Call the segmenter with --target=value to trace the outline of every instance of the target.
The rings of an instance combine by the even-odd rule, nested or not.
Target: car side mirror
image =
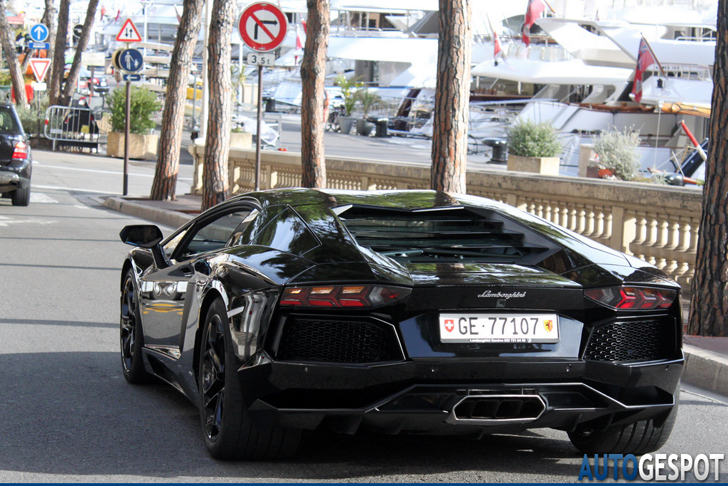
[[[120,233],[120,237],[123,242],[132,246],[136,246],[144,248],[151,248],[161,242],[163,238],[163,235],[160,229],[155,225],[130,225],[124,227]]]
[[[120,233],[121,241],[126,244],[143,248],[151,249],[156,266],[160,269],[167,268],[170,263],[163,251],[160,243],[163,239],[163,235],[160,229],[155,225],[130,225],[124,227]]]

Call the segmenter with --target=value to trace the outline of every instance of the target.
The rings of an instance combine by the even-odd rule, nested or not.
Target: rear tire
[[[30,201],[30,184],[25,188],[19,188],[14,191],[11,196],[12,206],[28,206]]]
[[[212,304],[206,316],[200,348],[198,381],[202,403],[200,404],[201,422],[204,440],[208,451],[213,458],[229,460],[240,459],[266,460],[290,457],[295,453],[301,436],[301,430],[277,427],[264,431],[258,430],[249,418],[244,402],[229,332],[229,324],[224,302],[218,297]]]
[[[587,454],[628,454],[641,455],[659,450],[667,441],[674,426],[678,410],[679,388],[675,395],[675,404],[665,417],[640,421],[631,424],[611,426],[602,431],[578,429],[567,434],[573,445],[581,452]]]

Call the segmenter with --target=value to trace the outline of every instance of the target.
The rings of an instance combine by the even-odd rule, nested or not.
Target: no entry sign
[[[246,46],[256,51],[264,52],[276,49],[283,41],[286,35],[288,24],[286,16],[276,5],[265,2],[253,3],[245,9],[240,17],[239,26],[239,31],[242,39]]]

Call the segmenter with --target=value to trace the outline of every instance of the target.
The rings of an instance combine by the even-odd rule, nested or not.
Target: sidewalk
[[[728,396],[728,337],[711,337],[689,336],[685,335],[684,340],[685,366],[682,378],[684,382],[717,393]],[[201,196],[189,195],[178,196],[176,201],[151,201],[147,199],[116,197],[108,197],[102,202],[105,206],[123,213],[173,228],[177,228],[196,216],[200,212],[201,202]],[[685,323],[687,321],[689,301],[683,302],[685,310]]]

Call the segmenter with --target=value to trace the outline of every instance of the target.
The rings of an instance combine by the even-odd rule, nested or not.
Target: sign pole
[[[258,65],[258,94],[257,119],[256,156],[255,179],[255,191],[260,191],[260,177],[261,155],[260,153],[261,149],[261,129],[262,107],[262,95],[263,91],[262,86],[262,73],[263,67]]]
[[[131,82],[127,80],[126,85],[126,93],[125,116],[125,127],[124,150],[123,182],[123,196],[128,196],[128,167],[129,141],[130,131],[129,127],[130,117],[130,104]]]
[[[279,47],[285,38],[288,27],[287,17],[280,8],[268,1],[262,1],[250,5],[243,10],[238,25],[240,36],[247,47],[257,52],[246,55],[246,64],[253,64],[258,66],[258,97],[255,175],[255,191],[260,190],[260,171],[261,129],[263,94],[262,79],[263,65],[273,66],[275,59],[274,55],[263,55],[259,54],[271,51]]]

